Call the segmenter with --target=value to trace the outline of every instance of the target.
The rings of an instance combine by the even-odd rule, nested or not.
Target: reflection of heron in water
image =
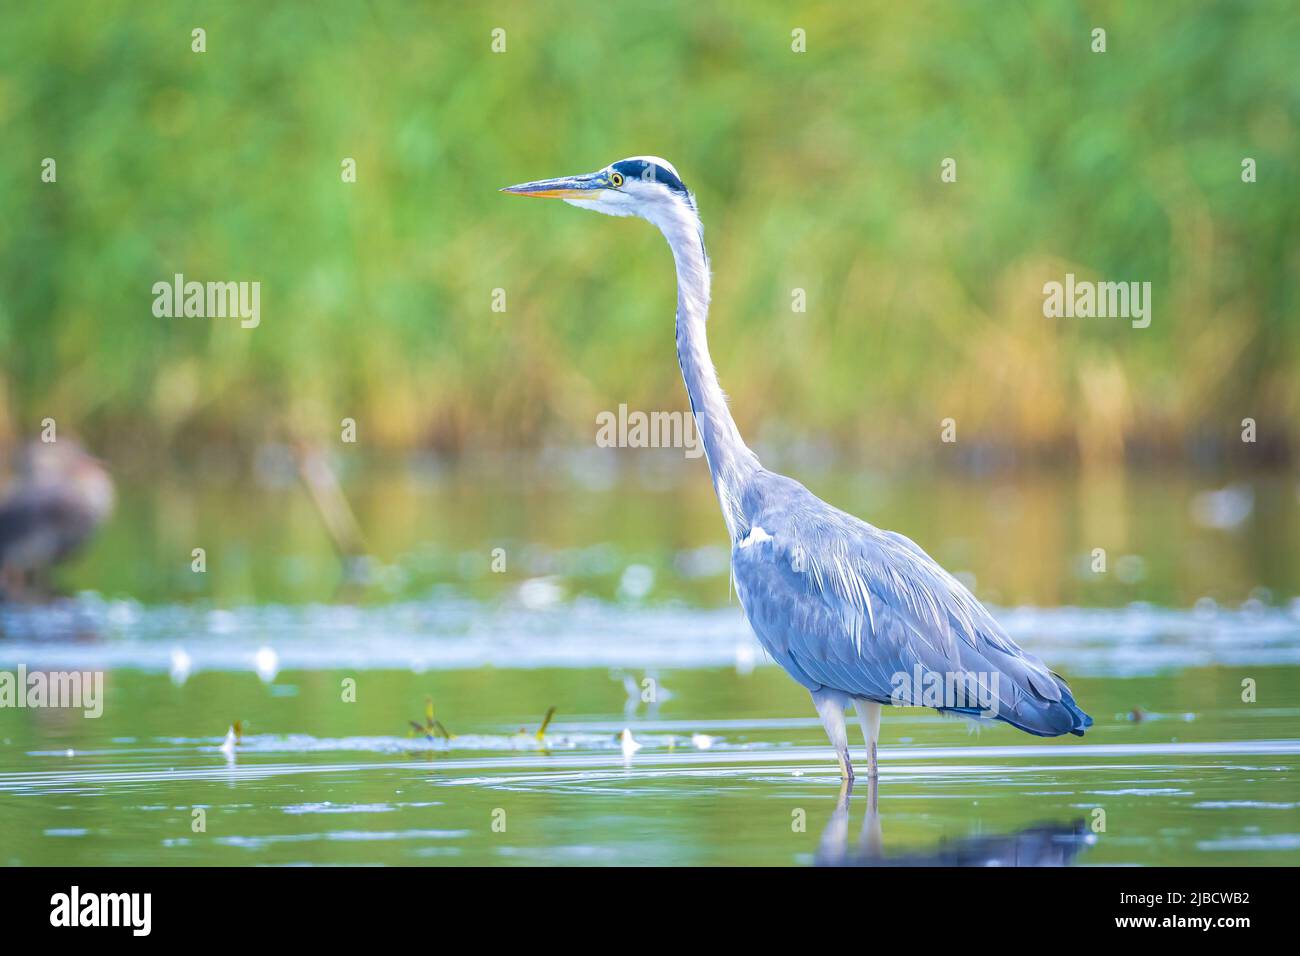
[[[878,808],[878,786],[869,786],[867,805],[856,847],[849,844],[849,800],[853,784],[847,783],[842,787],[835,809],[822,834],[813,863],[822,866],[873,866],[896,867],[921,866],[987,867],[992,866],[1032,867],[1069,866],[1080,850],[1090,842],[1084,820],[1080,819],[1065,824],[1047,823],[1002,834],[972,836],[941,840],[937,847],[885,852],[881,820]]]
[[[0,503],[0,597],[48,590],[48,575],[53,566],[75,555],[111,513],[115,502],[114,484],[103,464],[75,442],[66,439],[49,443],[30,443],[19,458],[16,478]]]

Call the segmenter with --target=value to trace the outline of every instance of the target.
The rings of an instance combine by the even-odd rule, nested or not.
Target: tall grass
[[[502,184],[591,169],[632,153],[667,155],[698,195],[715,272],[712,349],[745,431],[770,438],[796,431],[905,457],[934,446],[941,418],[957,420],[960,439],[1112,457],[1137,444],[1235,443],[1243,417],[1256,418],[1263,441],[1294,446],[1300,438],[1300,319],[1297,314],[1300,9],[1293,3],[858,3],[792,7],[778,3],[229,3],[200,7],[57,1],[8,8],[0,44],[0,434],[30,434],[47,415],[113,451],[250,444],[277,430],[326,438],[347,415],[371,447],[523,447],[590,440],[600,409],[686,407],[672,350],[673,276],[663,240],[647,225],[499,195]],[[1041,286],[1064,276],[1153,282],[1154,321],[1142,331],[1121,320],[1044,319]],[[180,271],[189,279],[260,280],[263,320],[253,331],[226,320],[154,318],[150,286]],[[58,183],[39,181],[42,158],[58,160]],[[958,182],[940,183],[942,158],[958,160]],[[357,159],[359,182],[341,183],[342,158]],[[1107,29],[1107,53],[1090,52],[1092,27]],[[1244,156],[1258,161],[1258,183],[1240,181]],[[791,289],[807,290],[808,312],[791,312]],[[207,29],[207,53],[189,50],[195,26]],[[807,53],[791,52],[792,28],[807,30]],[[505,28],[507,52],[491,53],[491,30]],[[506,289],[507,311],[490,310],[495,288]]]

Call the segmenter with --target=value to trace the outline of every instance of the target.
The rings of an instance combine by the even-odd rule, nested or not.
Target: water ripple
[[[51,668],[131,668],[172,673],[179,681],[200,670],[266,672],[270,660],[279,670],[368,669],[442,670],[483,667],[749,667],[766,661],[738,608],[700,609],[679,606],[635,607],[584,599],[539,609],[481,602],[442,593],[435,599],[366,607],[314,604],[297,606],[271,605],[224,609],[193,605],[146,606],[88,595],[39,607],[0,606],[0,660]],[[1052,664],[1080,675],[1144,675],[1212,665],[1263,666],[1300,664],[1300,604],[1289,607],[1203,608],[1182,611],[1136,604],[1122,609],[1042,608],[993,609],[1011,636]]]

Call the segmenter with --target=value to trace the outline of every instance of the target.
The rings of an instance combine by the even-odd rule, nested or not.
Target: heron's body
[[[1011,640],[974,596],[907,537],[877,528],[824,502],[792,479],[767,471],[742,439],[729,410],[710,357],[705,330],[710,294],[709,266],[696,205],[670,164],[652,156],[619,161],[594,175],[513,186],[506,191],[557,198],[613,215],[637,215],[660,227],[673,253],[678,279],[676,330],[678,359],[731,542],[732,575],[745,615],[768,654],[809,691],[839,758],[843,775],[852,778],[843,711],[853,702],[862,724],[873,774],[882,704],[932,703],[935,684],[962,693],[940,697],[936,709],[1005,722],[1036,735],[1082,734],[1092,720],[1076,706],[1066,684]]]

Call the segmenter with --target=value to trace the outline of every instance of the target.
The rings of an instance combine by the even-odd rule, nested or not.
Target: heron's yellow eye
[[[615,171],[610,174],[610,183],[616,188],[623,186],[624,179],[621,173]]]

